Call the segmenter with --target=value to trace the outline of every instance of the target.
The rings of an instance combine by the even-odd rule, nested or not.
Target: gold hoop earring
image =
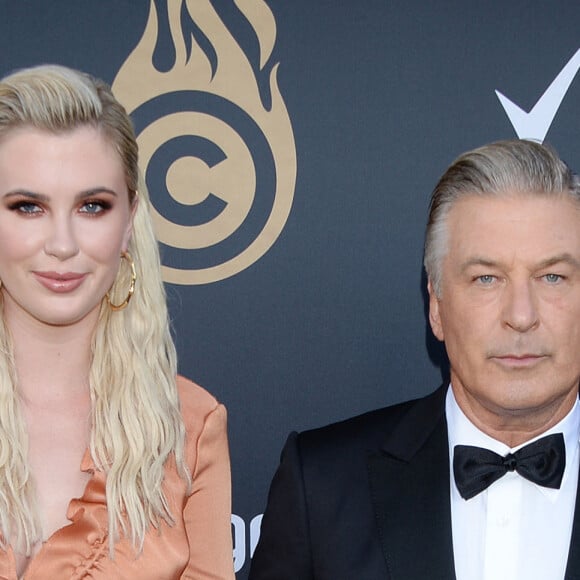
[[[129,252],[126,251],[121,253],[121,258],[124,258],[128,263],[131,269],[131,278],[130,285],[127,296],[123,302],[117,305],[112,303],[110,299],[109,293],[106,294],[106,298],[109,305],[112,311],[118,311],[122,310],[126,308],[134,292],[135,288],[136,278],[137,280],[136,272],[133,260]]]

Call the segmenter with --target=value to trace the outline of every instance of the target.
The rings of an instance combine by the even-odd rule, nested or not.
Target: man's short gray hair
[[[429,279],[437,296],[441,296],[442,276],[442,263],[447,250],[446,218],[454,203],[459,199],[468,195],[483,196],[497,196],[508,193],[521,193],[546,196],[569,195],[580,203],[580,179],[560,158],[552,147],[528,140],[507,140],[493,143],[465,153],[455,160],[440,179],[432,193],[425,239],[424,265]]]

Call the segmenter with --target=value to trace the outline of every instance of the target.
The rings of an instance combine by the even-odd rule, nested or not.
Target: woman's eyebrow
[[[3,195],[4,198],[8,198],[20,196],[21,197],[26,197],[41,202],[46,202],[50,201],[50,197],[48,195],[23,189],[17,189],[9,191]],[[108,193],[118,198],[118,194],[116,191],[104,186],[98,186],[80,192],[75,196],[75,200],[79,201],[79,200],[94,196],[100,193]]]

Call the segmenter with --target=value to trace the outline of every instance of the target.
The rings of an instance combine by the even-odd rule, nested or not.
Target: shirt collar
[[[580,433],[580,406],[577,398],[573,407],[564,418],[555,425],[543,433],[513,448],[489,436],[476,427],[467,417],[460,408],[453,394],[453,389],[449,386],[446,397],[446,417],[447,421],[450,459],[450,465],[453,465],[453,450],[456,445],[471,445],[485,448],[504,456],[508,453],[513,452],[530,443],[547,435],[555,433],[563,433],[566,452],[566,465],[562,481],[562,486],[570,474],[569,466],[574,464],[575,457],[578,452]],[[552,499],[558,495],[559,489],[552,489],[541,486],[537,486],[540,491]]]

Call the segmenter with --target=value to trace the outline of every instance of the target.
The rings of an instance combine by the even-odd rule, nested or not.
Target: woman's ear
[[[139,196],[137,191],[136,191],[131,201],[130,214],[128,222],[125,231],[123,239],[123,251],[127,251],[128,246],[132,235],[134,221],[136,213],[139,203]]]

